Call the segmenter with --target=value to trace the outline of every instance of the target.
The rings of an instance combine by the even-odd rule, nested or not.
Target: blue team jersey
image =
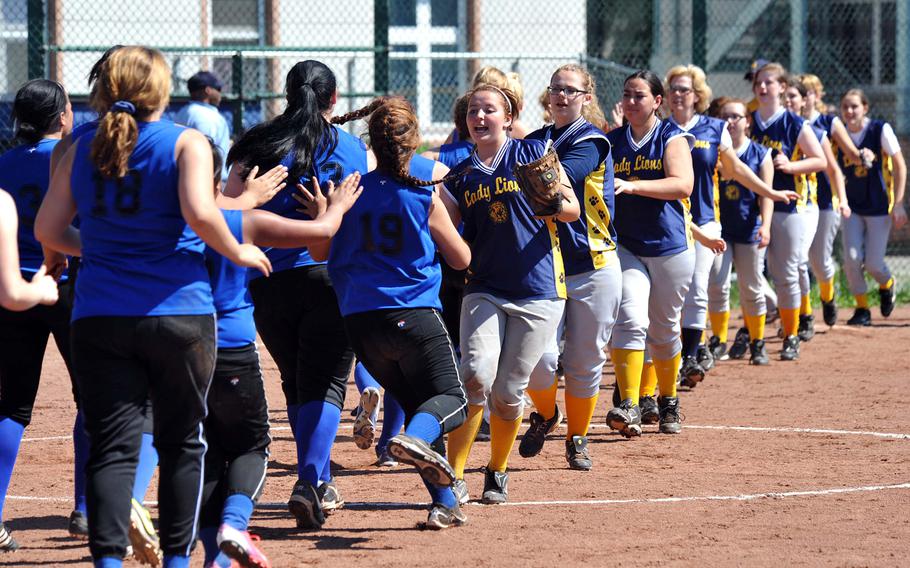
[[[490,166],[483,163],[475,153],[458,168],[464,173],[448,183],[448,189],[457,201],[464,224],[464,238],[470,244],[472,256],[465,293],[485,293],[510,300],[566,298],[565,276],[556,223],[552,218],[544,219],[535,218],[530,205],[522,193],[512,171],[515,165],[529,163],[543,157],[544,143],[537,140],[514,140],[509,138],[496,154]]]
[[[308,188],[311,184],[311,178],[315,175],[323,189],[329,180],[333,181],[336,186],[348,175],[357,171],[366,174],[368,167],[366,146],[360,139],[333,125],[337,136],[337,144],[330,154],[325,146],[320,146],[314,160],[314,171],[303,175],[297,181],[288,180],[288,188],[275,195],[271,200],[259,207],[291,219],[311,219],[306,214],[297,211],[301,206],[292,196],[296,189],[294,185],[299,182]],[[283,249],[273,248],[263,249],[272,264],[273,271],[277,272],[302,266],[317,264],[312,258],[306,248]],[[290,168],[293,163],[293,153],[289,153],[280,163]],[[262,276],[258,271],[250,271],[250,277]]]
[[[346,215],[332,242],[328,260],[328,268],[342,316],[374,310],[402,308],[433,308],[440,310],[439,292],[441,283],[441,270],[436,255],[436,248],[429,229],[429,216],[434,187],[411,187],[377,169],[361,177],[362,195]],[[418,179],[431,180],[435,161],[415,155],[410,162],[410,174]]]
[[[88,122],[82,123],[72,129],[70,136],[73,141],[77,140],[79,138],[86,133],[90,132],[94,132],[98,124],[98,120],[93,120]]]
[[[616,235],[612,225],[615,201],[611,147],[606,134],[580,116],[576,121],[558,130],[551,125],[530,133],[525,139],[550,140],[570,181],[584,213],[577,220],[570,223],[558,223],[557,227],[566,273],[573,276],[607,266],[610,256],[605,253],[616,249]]]
[[[837,157],[844,174],[847,200],[853,213],[865,216],[885,216],[891,213],[895,198],[893,174],[893,158],[884,151],[881,139],[885,121],[879,120],[871,120],[866,127],[862,138],[857,145],[857,149],[868,148],[875,154],[876,158],[873,162],[871,168],[867,169],[860,165],[847,164],[842,154],[838,152]]]
[[[73,320],[94,316],[138,316],[201,315],[214,313],[212,296],[204,261],[204,244],[182,217],[178,193],[178,170],[175,158],[175,144],[185,128],[164,120],[154,122],[138,122],[139,136],[128,163],[129,171],[125,177],[115,180],[102,178],[89,157],[96,131],[91,129],[78,139],[72,168],[71,187],[81,224],[82,262],[77,282]]]
[[[695,139],[691,153],[693,162],[694,184],[692,193],[688,200],[692,221],[696,226],[701,226],[709,222],[719,221],[719,212],[718,207],[719,191],[717,166],[721,141],[726,125],[722,120],[702,115],[698,115],[696,123],[687,131],[670,118],[668,120],[681,130],[690,133]]]
[[[768,123],[762,122],[757,109],[752,115],[751,140],[771,149],[773,158],[777,153],[783,153],[792,161],[800,160],[802,155],[798,145],[798,139],[805,120],[791,111],[781,110],[769,119]],[[803,174],[795,175],[784,174],[775,169],[772,187],[778,190],[787,190],[794,191],[800,196],[796,201],[785,203],[775,202],[774,207],[775,212],[791,213],[804,210],[809,198],[809,190],[807,176]]]
[[[469,141],[458,141],[448,144],[444,144],[440,147],[438,161],[444,164],[451,170],[470,156],[474,146],[473,142]]]
[[[722,238],[728,242],[752,244],[759,242],[758,231],[762,222],[760,215],[759,197],[750,190],[735,180],[720,179],[719,201],[720,221],[722,229]],[[758,176],[761,165],[768,155],[769,149],[749,140],[747,145],[741,152],[737,152],[738,158]]]
[[[616,197],[616,216],[614,224],[621,245],[637,256],[648,257],[669,256],[686,250],[691,245],[691,234],[688,228],[689,214],[686,204],[679,200],[668,201],[636,195],[621,194]],[[647,135],[637,143],[633,140],[630,126],[614,129],[607,136],[612,146],[615,177],[631,181],[661,179],[665,177],[663,162],[664,152],[669,141],[677,137],[686,137],[691,145],[692,135],[680,130],[670,122],[658,120]]]
[[[253,314],[254,308],[247,286],[247,269],[233,263],[210,247],[205,247],[205,260],[209,275],[217,319],[217,336],[218,348],[233,348],[244,347],[256,341],[256,331]],[[243,243],[243,211],[222,210],[226,224],[237,241]]]
[[[822,171],[810,175],[815,176],[817,188],[816,193],[817,204],[820,210],[830,210],[836,206],[837,197],[832,194],[832,188],[826,172]],[[818,114],[815,119],[810,122],[813,127],[822,131],[827,135],[828,141],[834,151],[835,145],[832,139],[832,135],[834,115],[822,114]]]
[[[44,257],[41,245],[34,237],[34,221],[43,199],[47,192],[50,179],[50,161],[52,152],[59,140],[55,139],[43,139],[36,143],[21,145],[10,150],[0,156],[0,187],[7,191],[15,201],[18,217],[18,231],[17,238],[20,267],[24,277],[30,278],[32,274],[38,270],[43,262]]]

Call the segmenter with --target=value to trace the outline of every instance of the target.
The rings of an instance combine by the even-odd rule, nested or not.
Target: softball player
[[[388,442],[399,433],[405,422],[405,416],[404,411],[391,392],[387,390],[381,394],[381,385],[370,373],[359,360],[354,369],[355,383],[361,395],[360,403],[357,408],[353,429],[353,437],[356,445],[362,449],[367,449],[372,445],[379,417],[381,395],[382,399],[383,424],[380,436],[376,443],[375,450],[377,457],[375,465],[383,467],[393,467],[399,464],[388,452]],[[323,499],[324,509],[327,502]]]
[[[660,80],[653,72],[643,70],[630,75],[624,80],[622,105],[627,125],[607,134],[613,153],[616,199],[616,229],[619,241],[618,254],[623,274],[623,294],[612,342],[611,351],[621,403],[608,412],[606,423],[626,437],[640,436],[642,419],[639,401],[646,342],[656,373],[661,395],[658,400],[660,432],[677,434],[680,430],[679,401],[676,395],[676,381],[680,365],[680,313],[694,271],[695,255],[688,226],[688,208],[683,202],[691,193],[694,181],[691,152],[694,137],[659,118],[657,113],[663,101],[664,91]]]
[[[799,315],[801,303],[799,269],[808,219],[806,212],[807,204],[811,198],[807,176],[826,167],[824,153],[812,128],[801,117],[783,108],[781,98],[786,85],[786,70],[778,63],[768,63],[756,71],[753,81],[753,91],[758,101],[758,109],[752,113],[751,139],[770,148],[775,169],[774,187],[798,192],[799,199],[791,203],[775,203],[771,231],[768,266],[775,283],[784,338],[781,360],[794,360],[799,358]]]
[[[88,471],[88,506],[91,552],[97,566],[119,566],[126,551],[131,489],[141,437],[142,411],[150,396],[154,407],[156,444],[161,454],[160,501],[161,541],[166,566],[188,566],[198,514],[205,444],[202,429],[207,391],[215,362],[214,307],[204,263],[202,238],[234,262],[269,273],[270,265],[263,253],[251,245],[237,244],[214,203],[211,181],[213,170],[209,146],[203,135],[160,119],[170,93],[170,70],[161,53],[141,46],[117,49],[104,64],[90,101],[100,116],[97,127],[75,141],[56,170],[48,194],[39,211],[35,227],[36,237],[50,248],[83,257],[77,285],[72,327],[73,359],[91,444]],[[78,211],[81,225],[78,231],[69,225]]]
[[[589,470],[593,466],[587,448],[587,433],[597,400],[606,355],[605,351],[618,312],[622,287],[622,274],[616,254],[616,237],[612,224],[614,206],[612,157],[606,135],[582,116],[584,107],[597,104],[594,79],[583,67],[569,63],[553,72],[548,89],[554,124],[531,133],[527,138],[552,142],[579,202],[584,204],[585,215],[570,223],[560,223],[557,227],[566,275],[566,304],[561,323],[546,352],[532,372],[527,392],[538,410],[530,414],[530,426],[523,437],[518,450],[523,457],[533,457],[541,451],[548,433],[560,423],[562,417],[556,403],[558,383],[556,375],[557,365],[561,362],[566,383],[565,401],[568,424],[565,443],[565,456],[571,469]],[[565,349],[560,356],[558,342],[561,335],[565,337]]]
[[[718,207],[719,191],[717,176],[718,165],[722,165],[731,177],[745,187],[759,194],[784,202],[797,198],[795,194],[775,191],[741,161],[734,150],[730,135],[723,121],[703,115],[710,103],[712,90],[707,84],[704,71],[696,66],[676,66],[667,73],[665,85],[669,91],[670,121],[680,130],[692,134],[695,139],[692,156],[695,183],[688,201],[692,218],[696,260],[693,278],[689,286],[682,312],[682,361],[680,375],[683,386],[692,387],[704,378],[705,372],[713,366],[714,355],[723,356],[724,336],[712,341],[709,349],[700,345],[707,322],[709,273],[716,257],[713,247],[725,248],[725,244],[716,242],[721,238],[721,226]],[[723,314],[712,315],[715,319],[722,318]],[[722,322],[717,321],[716,327],[723,327]]]
[[[843,221],[844,268],[850,289],[856,300],[856,310],[847,325],[867,326],[871,324],[871,315],[866,294],[867,288],[863,271],[869,272],[879,285],[880,309],[883,317],[888,317],[894,308],[895,282],[884,259],[891,225],[898,229],[906,223],[907,217],[903,202],[907,171],[906,164],[892,127],[887,122],[868,118],[869,102],[862,90],[852,88],[841,99],[841,114],[853,141],[860,148],[871,150],[876,158],[869,167],[848,164],[841,156],[840,163],[846,177],[846,194],[854,214]]]
[[[323,519],[318,492],[319,485],[330,480],[330,451],[339,425],[347,381],[353,362],[353,355],[346,336],[336,297],[325,264],[315,262],[305,248],[266,250],[276,272],[271,278],[254,278],[250,284],[257,330],[279,368],[290,421],[297,446],[298,478],[288,502],[300,528],[320,528]],[[321,185],[333,180],[337,184],[347,174],[372,170],[372,156],[360,140],[328,122],[337,99],[335,76],[328,67],[318,61],[306,60],[293,65],[286,78],[287,107],[284,113],[251,129],[235,143],[228,155],[228,164],[237,164],[229,176],[225,194],[231,197],[239,196],[242,176],[255,165],[268,166],[282,164],[288,167],[290,179],[307,185],[314,176]],[[292,192],[280,192],[261,208],[294,219],[304,219]]]
[[[533,369],[549,346],[564,307],[566,283],[556,221],[570,222],[579,219],[579,204],[563,171],[563,211],[554,218],[536,218],[511,171],[516,164],[533,162],[544,155],[545,145],[540,141],[512,140],[507,133],[518,110],[512,94],[491,85],[481,85],[471,90],[467,122],[476,148],[470,160],[454,171],[461,174],[446,186],[458,205],[458,217],[464,220],[464,236],[471,246],[472,257],[461,315],[461,371],[468,393],[468,418],[462,426],[449,434],[449,455],[456,475],[455,492],[460,502],[467,502],[468,493],[464,478],[465,463],[481,422],[484,404],[490,400],[491,455],[485,471],[484,488],[481,501],[488,504],[502,503],[508,499],[508,458],[522,421],[523,395]]]

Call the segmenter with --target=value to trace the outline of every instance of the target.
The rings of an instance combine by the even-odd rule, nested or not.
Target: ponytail
[[[13,106],[12,113],[16,126],[15,136],[23,142],[30,145],[38,142],[53,129],[61,114],[65,112],[68,98],[64,88],[57,82],[44,79],[36,79],[27,82],[17,91]]]

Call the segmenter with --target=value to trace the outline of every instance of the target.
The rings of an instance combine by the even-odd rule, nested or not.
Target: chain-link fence
[[[484,64],[519,73],[524,89],[523,121],[532,129],[542,124],[543,110],[537,100],[557,66],[571,62],[585,64],[596,78],[601,106],[607,112],[620,96],[622,80],[632,69],[649,68],[661,75],[674,64],[694,63],[704,68],[715,94],[750,97],[750,85],[742,78],[754,59],[777,60],[794,72],[812,72],[823,80],[832,112],[846,89],[860,86],[870,97],[872,115],[890,121],[907,148],[910,141],[910,0],[564,0],[558,3],[547,0],[339,0],[329,3],[318,0],[160,0],[153,7],[141,0],[4,0],[0,6],[0,82],[0,143],[9,144],[12,137],[11,102],[17,87],[30,77],[60,79],[72,94],[79,121],[88,119],[86,73],[110,44],[145,44],[163,49],[173,67],[173,112],[186,102],[186,79],[200,69],[212,70],[226,83],[223,109],[237,132],[282,110],[284,74],[297,61],[307,58],[321,59],[335,71],[339,86],[339,113],[361,106],[377,94],[393,92],[408,96],[416,106],[424,135],[431,142],[440,141],[451,129],[452,102],[469,87],[474,72]],[[910,280],[910,243],[910,233],[904,231],[892,240],[893,265]]]

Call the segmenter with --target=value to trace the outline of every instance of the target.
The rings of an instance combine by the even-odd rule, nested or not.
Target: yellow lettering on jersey
[[[710,149],[711,147],[711,142],[707,140],[696,140],[693,149]]]
[[[653,159],[649,159],[639,155],[635,159],[634,169],[637,171],[644,170],[663,171],[662,160],[661,158]]]
[[[631,172],[631,163],[625,156],[619,161],[614,163],[614,175],[619,175],[628,176]]]
[[[519,192],[521,191],[517,181],[501,177],[497,177],[495,180],[495,189],[494,194],[499,195],[510,192]]]
[[[764,146],[778,151],[782,151],[783,146],[782,141],[773,140],[767,135],[763,135],[760,139],[756,137],[752,137],[752,140]]]
[[[488,203],[491,199],[490,186],[480,183],[475,191],[467,190],[465,192],[465,199],[466,207],[470,208],[471,207],[481,200],[486,200]]]

